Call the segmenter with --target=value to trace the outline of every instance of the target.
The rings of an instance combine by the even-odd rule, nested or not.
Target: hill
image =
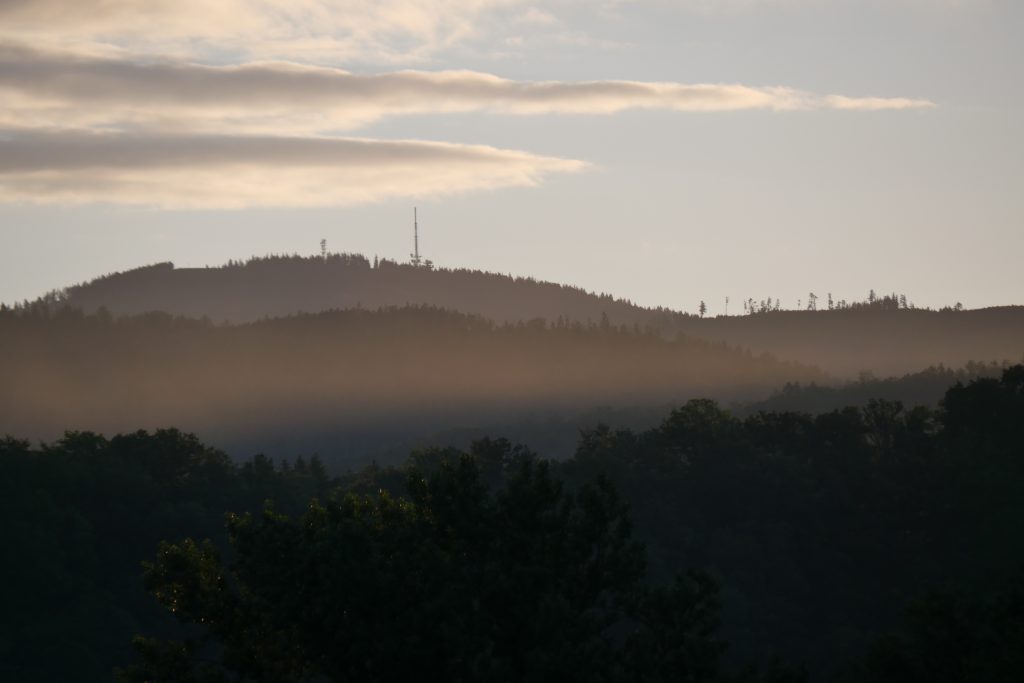
[[[105,276],[64,291],[61,298],[65,304],[91,313],[102,305],[117,316],[160,311],[176,315],[239,323],[306,312],[340,309],[427,305],[483,316],[499,323],[523,321],[540,318],[555,322],[560,316],[578,322],[599,322],[604,314],[619,324],[645,324],[678,315],[671,312],[645,309],[607,295],[594,295],[579,288],[474,270],[415,267],[384,260],[373,264],[361,255],[331,254],[324,258],[284,257],[257,258],[213,268],[176,268],[168,262]]]
[[[54,300],[90,313],[104,307],[117,316],[159,311],[176,315],[239,323],[299,313],[343,309],[428,305],[483,317],[499,323],[535,320],[597,323],[606,318],[611,324],[656,328],[668,337],[679,333],[814,366],[837,377],[852,378],[865,370],[883,376],[911,373],[932,365],[962,366],[972,361],[1019,361],[1024,354],[1024,307],[1016,306],[963,311],[950,309],[939,311],[910,308],[894,296],[832,310],[798,311],[767,309],[750,315],[704,318],[660,308],[644,308],[606,294],[594,294],[575,287],[467,269],[431,269],[385,261],[372,262],[362,256],[334,254],[325,258],[281,257],[259,258],[215,268],[176,268],[168,262],[107,276],[61,291]]]
[[[463,426],[480,426],[538,414],[572,413],[600,406],[665,405],[705,396],[726,400],[751,400],[788,381],[823,381],[821,372],[680,335],[670,340],[654,331],[600,324],[530,322],[499,325],[483,318],[426,307],[325,312],[233,325],[153,313],[115,318],[104,312],[86,315],[75,309],[32,308],[0,313],[0,432],[50,440],[70,428],[112,432],[177,425],[234,451],[320,452],[334,463],[426,433]]]
[[[1019,362],[1024,356],[1024,307],[1019,306],[966,310],[903,309],[867,305],[843,310],[783,311],[691,321],[681,319],[676,328],[687,334],[772,354],[782,358],[816,366],[840,378],[855,378],[866,372],[885,377],[901,375],[932,366],[961,367],[973,362]]]

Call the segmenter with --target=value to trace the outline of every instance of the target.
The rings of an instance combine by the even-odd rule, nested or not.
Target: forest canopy
[[[582,434],[574,458],[553,463],[501,439],[479,441],[468,451],[437,449],[417,452],[401,467],[369,467],[332,477],[316,457],[278,463],[260,455],[240,463],[176,430],[105,437],[79,431],[45,447],[10,438],[0,443],[0,503],[3,507],[4,623],[0,625],[2,671],[10,680],[107,680],[116,665],[132,677],[149,666],[226,667],[225,672],[315,672],[344,681],[371,660],[383,667],[415,666],[450,672],[552,671],[565,656],[610,663],[603,674],[631,670],[638,652],[660,653],[641,677],[651,681],[685,666],[695,681],[742,675],[745,662],[761,662],[761,676],[792,676],[802,663],[814,681],[840,672],[850,680],[932,681],[939,656],[948,680],[1011,680],[1020,646],[1017,576],[1024,564],[1021,440],[1024,428],[1024,366],[951,388],[937,410],[882,401],[822,414],[760,413],[740,419],[707,399],[687,402],[655,428],[638,432],[598,428]],[[330,646],[331,638],[359,627],[331,620],[372,609],[345,587],[379,596],[382,614],[365,622],[414,608],[395,634],[411,637],[420,628],[426,644],[449,632],[466,636],[385,661],[369,654],[388,643],[388,633],[362,633],[344,640],[370,659],[346,658]],[[499,635],[511,623],[521,630],[522,651],[500,650]],[[985,634],[951,650],[937,633],[965,633]],[[435,603],[428,597],[451,582],[459,594]],[[768,667],[774,654],[791,663],[790,669]],[[129,643],[140,633],[141,660]],[[509,622],[486,618],[509,609]],[[288,648],[267,650],[266,636]],[[315,611],[320,596],[331,609]]]

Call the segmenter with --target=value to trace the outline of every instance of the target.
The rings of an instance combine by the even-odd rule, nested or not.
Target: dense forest
[[[956,368],[975,360],[1019,362],[1024,351],[1024,306],[962,311],[958,304],[939,311],[915,308],[904,295],[876,295],[872,290],[862,302],[820,301],[810,292],[807,305],[785,307],[772,298],[733,302],[733,311],[745,315],[717,316],[689,315],[662,308],[650,309],[604,294],[591,294],[579,288],[474,270],[429,268],[345,254],[329,254],[325,257],[266,257],[213,268],[180,268],[164,263],[107,276],[51,294],[46,300],[53,307],[68,305],[90,313],[104,307],[115,315],[133,315],[155,311],[195,318],[207,317],[216,322],[252,322],[265,318],[340,309],[428,305],[480,316],[499,324],[525,322],[538,319],[596,324],[606,318],[613,324],[657,329],[667,336],[682,334],[816,367],[833,376],[850,379],[867,370],[881,376],[902,374],[941,364]]]
[[[907,410],[919,407],[934,408],[951,386],[982,378],[998,378],[1010,364],[973,362],[957,369],[938,366],[898,377],[878,378],[865,374],[857,380],[827,384],[788,382],[765,398],[753,401],[734,401],[726,405],[732,414],[743,418],[762,412],[798,412],[816,415],[850,407],[864,408],[877,399],[902,403]],[[468,449],[473,441],[497,433],[559,461],[571,457],[575,451],[580,430],[589,430],[600,425],[643,431],[656,427],[673,407],[667,402],[660,405],[605,406],[567,414],[540,414],[488,424],[458,427],[423,433],[406,439],[393,446],[374,451],[374,458],[380,462],[400,462],[407,453],[418,448],[449,445]]]
[[[422,306],[372,311],[361,309],[299,315],[239,325],[221,325],[157,313],[116,318],[103,310],[87,315],[70,308],[31,307],[0,312],[0,431],[48,441],[67,429],[113,432],[175,425],[238,453],[259,449],[272,454],[318,451],[335,464],[419,435],[453,427],[486,425],[524,415],[572,413],[601,406],[665,405],[700,396],[729,400],[760,398],[785,382],[823,380],[821,372],[686,337],[666,338],[655,330],[611,325],[606,318],[594,324],[542,321],[499,325],[482,318]]]
[[[109,680],[115,666],[123,680],[232,681],[393,680],[412,676],[440,680],[777,681],[917,682],[1018,681],[1024,649],[1024,537],[1018,532],[1024,523],[1024,366],[1012,366],[996,378],[985,377],[949,388],[939,407],[910,409],[886,400],[824,413],[760,412],[740,419],[710,400],[688,400],[649,430],[597,428],[582,433],[573,457],[557,463],[500,439],[480,439],[469,448],[416,451],[400,466],[370,466],[332,477],[318,458],[274,462],[260,455],[239,463],[178,430],[130,433],[109,438],[79,431],[40,447],[11,437],[0,443],[3,566],[0,676],[16,681]]]
[[[960,368],[933,366],[920,371],[899,376],[879,378],[865,372],[857,380],[828,384],[789,382],[763,400],[732,406],[736,412],[747,414],[760,411],[779,412],[794,411],[818,414],[850,406],[864,406],[873,399],[897,400],[910,407],[935,405],[952,385],[983,378],[998,378],[1011,363],[1005,362],[970,362]]]

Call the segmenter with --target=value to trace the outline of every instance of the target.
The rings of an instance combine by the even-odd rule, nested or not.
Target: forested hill
[[[866,372],[881,376],[901,375],[932,366],[962,367],[974,362],[1020,362],[1024,355],[1024,306],[1000,307],[964,311],[890,308],[883,305],[866,305],[844,310],[780,311],[743,316],[679,321],[677,329],[694,336],[770,353],[779,357],[819,367],[838,377],[851,378]]]
[[[66,290],[66,303],[90,313],[102,305],[116,315],[161,311],[177,315],[238,323],[299,313],[339,309],[426,305],[482,316],[499,323],[541,318],[555,322],[560,316],[573,321],[599,323],[604,314],[618,324],[647,324],[679,316],[671,312],[645,309],[607,295],[596,295],[575,287],[473,270],[417,267],[385,260],[372,263],[361,255],[333,254],[324,258],[282,257],[258,258],[217,268],[176,268],[168,262],[114,274]]]
[[[655,332],[603,324],[497,324],[482,318],[426,307],[340,311],[292,316],[239,325],[224,325],[156,313],[115,318],[103,312],[89,316],[68,307],[52,313],[42,306],[0,313],[0,432],[50,440],[68,429],[122,430],[179,425],[236,451],[253,444],[270,451],[357,450],[392,445],[396,439],[458,426],[489,424],[523,414],[547,414],[606,406],[661,405],[706,396],[727,400],[752,400],[789,381],[822,381],[820,372],[685,337],[670,340]]]
[[[484,317],[499,323],[547,319],[599,324],[606,316],[612,325],[637,325],[729,344],[819,368],[837,377],[856,377],[862,370],[885,376],[915,372],[932,365],[962,366],[972,361],[1018,362],[1024,355],[1024,307],[934,311],[902,307],[895,296],[829,310],[779,310],[750,302],[755,314],[702,318],[665,309],[647,309],[605,294],[597,295],[575,287],[473,270],[431,269],[386,261],[372,262],[359,255],[333,255],[324,258],[268,257],[211,268],[175,268],[170,262],[106,276],[68,289],[56,298],[61,302],[90,313],[102,306],[118,316],[155,311],[216,321],[247,322],[299,313],[340,309],[427,305]],[[693,293],[695,309],[701,293]]]

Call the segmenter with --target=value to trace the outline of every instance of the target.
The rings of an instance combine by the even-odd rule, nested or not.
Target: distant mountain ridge
[[[69,307],[50,311],[42,307],[0,313],[0,432],[52,440],[68,429],[113,432],[173,425],[208,436],[234,452],[247,453],[249,446],[294,453],[332,450],[332,463],[438,430],[516,421],[525,415],[576,414],[599,407],[672,406],[700,396],[732,401],[757,399],[787,381],[819,382],[825,379],[819,371],[685,337],[668,339],[654,331],[635,331],[628,326],[530,323],[498,325],[484,318],[427,307],[337,311],[283,317],[239,325],[222,325],[160,313],[115,317],[104,313],[88,315]]]
[[[666,309],[646,309],[608,295],[596,295],[579,288],[520,277],[501,275],[477,270],[428,268],[380,260],[374,265],[362,255],[330,254],[326,258],[284,257],[257,258],[214,268],[177,268],[171,263],[162,263],[109,275],[65,290],[65,303],[89,313],[103,306],[116,315],[130,315],[155,311],[196,318],[205,316],[216,322],[242,323],[299,313],[358,308],[372,309],[411,305],[428,305],[488,318],[498,323],[524,321],[540,318],[555,322],[560,315],[570,321],[599,322],[605,313],[618,324],[644,324],[682,315]]]
[[[431,269],[383,260],[372,263],[361,255],[331,254],[326,257],[267,257],[210,268],[176,268],[169,262],[105,276],[61,292],[60,302],[90,313],[104,307],[116,315],[131,315],[154,311],[221,322],[240,323],[307,312],[359,308],[370,309],[423,304],[487,318],[499,323],[535,320],[593,322],[607,319],[611,324],[655,328],[668,335],[683,334],[814,366],[838,377],[855,377],[864,370],[883,376],[906,374],[932,365],[961,366],[973,361],[1017,362],[1024,356],[1024,307],[1014,306],[966,311],[910,309],[884,305],[865,304],[842,310],[795,311],[779,310],[740,316],[704,318],[663,308],[645,308],[606,294],[595,294],[576,287],[467,269]]]

